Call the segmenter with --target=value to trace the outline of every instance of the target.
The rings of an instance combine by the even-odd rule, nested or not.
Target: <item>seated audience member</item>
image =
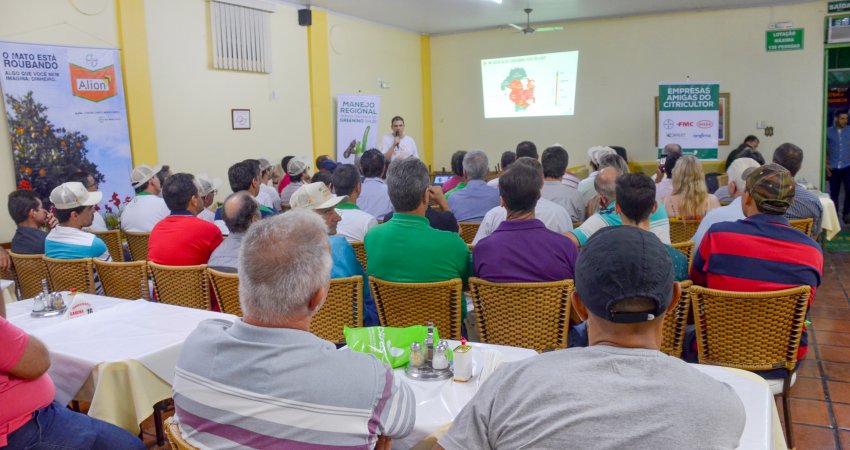
[[[320,163],[317,167],[319,172],[327,173],[328,174],[332,174],[335,170],[338,165],[336,162],[330,159],[326,159]]]
[[[120,217],[121,228],[123,231],[149,233],[158,222],[168,216],[170,212],[164,201],[159,195],[162,191],[159,179],[156,175],[161,170],[160,166],[152,168],[144,164],[142,164],[132,170],[130,180],[136,194],[134,198],[124,207]]]
[[[102,198],[102,192],[89,192],[81,182],[67,182],[53,189],[50,195],[50,200],[53,205],[58,225],[50,231],[45,240],[45,255],[51,258],[66,259],[95,258],[107,261],[111,260],[107,247],[101,239],[93,234],[82,230],[91,225],[95,213],[94,207]]]
[[[816,238],[820,233],[822,229],[822,225],[823,207],[817,195],[808,190],[804,185],[796,182],[794,201],[785,213],[785,217],[790,220],[799,219],[813,219],[812,236]],[[787,169],[794,178],[801,168],[803,158],[803,151],[796,145],[789,143],[784,143],[775,150],[773,156],[773,162]]]
[[[157,224],[151,232],[149,239],[148,259],[158,264],[174,266],[185,266],[207,264],[212,253],[223,241],[222,234],[217,226],[195,216],[203,210],[203,204],[199,194],[198,182],[193,175],[186,173],[177,173],[168,178],[163,188],[163,198],[171,211],[171,215]]]
[[[451,163],[451,169],[454,174],[449,180],[442,184],[443,193],[451,191],[461,183],[464,181],[463,174],[463,161],[467,152],[463,150],[458,150],[452,155],[450,163]]]
[[[80,170],[69,177],[67,181],[78,182],[82,183],[89,192],[97,192],[99,189],[99,184],[92,175],[84,171]],[[102,215],[97,210],[96,209],[93,216],[93,221],[91,226],[86,228],[86,231],[107,231],[108,228]]]
[[[753,135],[748,135],[740,145],[735,149],[731,151],[727,157],[725,165],[725,170],[728,170],[734,160],[740,157],[741,153],[747,151],[756,152],[759,145],[759,139]],[[759,164],[764,164],[763,159]],[[753,156],[744,156],[748,158]],[[756,158],[752,158],[754,159],[759,160]]]
[[[614,149],[618,156],[620,156],[626,164],[628,164],[628,160],[627,151],[624,147],[620,146],[610,146],[608,147]]]
[[[664,164],[660,166],[659,170],[663,178],[659,181],[656,181],[656,200],[662,201],[673,193],[673,170],[677,162],[682,156],[681,152],[672,151],[665,157]],[[675,144],[668,144],[665,149],[670,146]]]
[[[45,254],[45,240],[48,233],[42,230],[48,223],[49,212],[43,208],[42,203],[36,192],[31,190],[17,190],[11,192],[8,197],[8,207],[9,213],[17,228],[11,242],[11,250],[18,254]]]
[[[540,196],[535,207],[535,218],[541,221],[549,230],[562,234],[572,229],[572,221],[568,212],[562,207]],[[507,210],[502,206],[498,206],[487,212],[473,240],[473,244],[477,245],[477,243],[494,232],[498,227],[502,221],[506,220],[507,216]],[[529,157],[523,157],[518,159],[514,164],[524,164],[536,170],[543,180],[543,173],[541,164],[536,160]]]
[[[259,199],[260,191],[260,165],[258,160],[248,159],[232,165],[228,170],[228,181],[233,192],[248,191],[260,204],[260,213],[263,218],[275,215],[274,209],[263,206]],[[215,216],[215,220],[222,220],[222,208],[217,208]]]
[[[480,222],[489,210],[499,205],[499,191],[486,185],[485,178],[488,172],[488,158],[483,151],[475,150],[467,153],[463,161],[463,170],[466,187],[447,198],[449,207],[459,222]]]
[[[596,194],[594,187],[594,180],[600,169],[599,163],[602,156],[614,154],[617,152],[609,147],[599,146],[589,148],[587,152],[588,158],[588,164],[590,171],[589,175],[579,183],[578,188],[579,194],[580,192],[586,205]]]
[[[532,142],[526,140],[518,143],[515,149],[516,157],[518,159],[523,157],[527,157],[531,158],[535,160],[539,160],[539,156],[538,154],[536,145]]]
[[[284,206],[290,206],[290,199],[293,193],[306,183],[310,182],[311,177],[309,173],[309,163],[302,159],[297,157],[290,160],[287,165],[287,172],[290,178],[290,183],[280,192],[281,204]]]
[[[425,216],[428,220],[431,227],[436,229],[455,233],[459,233],[459,225],[455,216],[449,206],[446,198],[442,190],[439,186],[431,186],[429,189],[431,193],[429,205],[425,212]],[[385,216],[384,221],[390,221],[393,215],[392,211]]]
[[[579,316],[587,321],[589,346],[546,353],[520,361],[502,364],[457,416],[447,433],[439,439],[438,446],[449,450],[477,448],[541,448],[618,449],[627,448],[666,449],[706,448],[727,449],[737,448],[746,422],[744,405],[731,387],[660,351],[664,315],[675,307],[680,295],[667,252],[654,235],[636,227],[608,227],[590,239],[577,262],[572,303]]]
[[[616,210],[616,179],[622,174],[619,169],[612,167],[603,168],[594,180],[595,187],[599,195],[600,203],[603,208],[585,221],[577,228],[566,234],[579,247],[583,246],[592,235],[605,227],[623,225],[623,220]],[[649,216],[649,231],[656,235],[663,244],[670,245],[670,237],[669,220],[664,209],[659,207]]]
[[[215,197],[222,184],[221,180],[217,178],[212,178],[205,174],[197,174],[195,177],[199,184],[200,188],[199,193],[203,201],[204,210],[196,216],[203,220],[213,223],[215,222],[215,212],[217,208],[215,204]]]
[[[260,183],[259,185],[260,191],[257,198],[260,204],[270,209],[275,212],[279,212],[281,201],[279,193],[275,189],[275,188],[269,185],[269,181],[271,180],[273,168],[270,162],[264,158],[259,158],[258,161],[260,172]]]
[[[737,158],[729,167],[727,171],[728,183],[728,191],[733,199],[728,205],[709,211],[701,221],[699,226],[695,234],[691,239],[695,245],[694,249],[698,249],[705,234],[712,225],[721,222],[732,222],[746,218],[745,217],[742,209],[741,198],[746,189],[746,179],[744,175],[749,168],[757,168],[761,164],[750,158]]]
[[[654,192],[657,185],[647,175],[640,173],[634,174],[623,174],[616,179],[616,197],[615,212],[619,214],[625,226],[634,226],[649,231],[650,215],[657,210],[658,204]],[[666,249],[671,259],[674,271],[675,281],[683,281],[688,279],[688,259],[684,254],[670,246],[665,244]]]
[[[573,278],[576,259],[579,253],[571,240],[561,234],[548,230],[541,221],[535,218],[535,207],[541,195],[542,182],[539,171],[527,164],[515,164],[502,174],[499,188],[501,203],[507,211],[506,219],[500,223],[493,233],[478,242],[473,251],[473,267],[475,276],[492,282],[502,283],[513,282],[532,282],[555,281]],[[546,153],[542,155],[545,161]]]
[[[500,166],[502,172],[506,171],[509,166],[516,161],[517,157],[515,152],[510,151],[506,151],[502,153],[500,160]],[[488,186],[498,189],[498,177],[497,177],[487,182]]]
[[[553,146],[545,149],[541,157],[541,163],[543,168],[544,180],[542,191],[542,197],[550,201],[563,207],[569,213],[570,217],[573,222],[579,222],[584,220],[585,212],[585,203],[581,194],[575,189],[569,187],[561,182],[569,162],[569,157],[567,152],[563,147],[557,146]]]
[[[694,155],[686,155],[678,159],[672,172],[673,193],[663,199],[663,203],[669,217],[701,220],[708,211],[720,207],[720,203],[717,197],[708,193],[701,162]]]
[[[310,180],[311,183],[322,182],[326,187],[331,188],[332,180],[333,177],[332,172],[322,171],[323,172],[318,172],[313,175]]]
[[[214,269],[227,272],[236,272],[238,264],[238,256],[244,236],[250,226],[256,221],[261,219],[260,206],[256,199],[246,190],[230,194],[226,199],[222,208],[222,217],[229,231],[229,235],[212,253],[207,264]]]
[[[283,177],[280,180],[277,185],[277,190],[279,194],[291,181],[291,179],[289,175],[286,171],[289,161],[295,157],[293,156],[284,156],[281,161],[281,169],[283,173]]]
[[[765,160],[761,153],[750,148],[745,148],[733,158],[728,158],[726,166],[728,172],[728,169],[735,160],[742,158],[747,158],[755,160],[760,165],[765,165]],[[714,193],[722,204],[728,204],[733,200],[733,196],[728,192],[728,186],[722,186]]]
[[[6,320],[5,305],[0,302],[0,340],[3,344],[3,350],[0,354],[0,405],[4,405],[0,414],[0,448],[11,449],[129,449],[142,450],[146,448],[142,440],[117,426],[73,411],[54,400],[55,388],[52,380],[47,371],[51,364],[48,350],[43,343]]]
[[[337,227],[341,219],[335,208],[342,202],[349,201],[346,197],[336,196],[321,182],[306,184],[292,195],[291,204],[293,209],[305,209],[312,210],[323,218],[327,227],[333,264],[331,270],[331,278],[345,278],[355,276],[363,276],[364,320],[364,326],[378,325],[377,311],[368,286],[368,279],[364,270],[356,256],[353,248],[343,236],[338,236]]]
[[[790,172],[783,167],[773,163],[746,171],[746,188],[741,199],[743,212],[746,218],[738,221],[716,223],[709,228],[695,254],[690,274],[694,284],[714,289],[744,292],[755,292],[777,290],[806,284],[812,287],[811,301],[821,281],[823,270],[823,254],[818,244],[805,234],[791,227],[784,215],[794,201],[796,184]],[[804,329],[797,358],[801,361],[808,349],[807,335]],[[776,377],[770,373],[764,377]]]
[[[359,208],[356,203],[362,188],[360,173],[356,166],[352,164],[340,164],[332,174],[332,183],[334,194],[348,198],[335,207],[341,219],[337,226],[337,234],[344,237],[350,242],[362,242],[368,230],[377,225],[377,221],[375,217]]]
[[[309,211],[294,210],[253,224],[244,238],[239,260],[241,318],[234,321],[212,319],[201,322],[184,343],[177,363],[173,388],[175,414],[184,438],[192,445],[203,448],[240,447],[273,448],[372,448],[388,440],[406,436],[414,427],[416,402],[411,389],[386,366],[373,357],[347,349],[340,350],[310,332],[311,321],[323,305],[327,293],[332,262],[327,243],[327,228],[319,216]],[[215,355],[215,364],[211,364],[211,355]]]
[[[600,171],[607,167],[612,167],[617,169],[620,174],[626,174],[630,173],[629,167],[625,160],[617,154],[605,154],[599,158],[598,169]],[[598,193],[597,192],[585,206],[585,217],[589,217],[591,216],[600,210],[605,208],[606,202],[602,201]]]
[[[375,149],[371,149],[364,152],[360,159],[360,169],[364,178],[361,188],[361,192],[356,201],[358,207],[362,210],[372,215],[379,221],[384,221],[387,214],[393,211],[393,207],[388,195],[386,182],[382,178],[385,163],[383,155],[380,150]]]
[[[329,161],[333,162],[333,160],[331,160],[330,156],[326,155],[319,155],[315,160],[315,166],[317,170],[322,171],[322,165],[325,161]]]
[[[391,220],[370,230],[364,240],[368,261],[367,273],[385,281],[406,282],[434,282],[460,278],[466,282],[471,270],[471,259],[468,247],[457,234],[432,228],[425,216],[432,193],[427,166],[420,159],[409,158],[395,161],[389,167],[387,178],[388,193],[395,212]]]
[[[161,186],[163,185],[166,179],[172,175],[172,173],[169,165],[162,165],[159,171],[157,171],[156,176],[158,179],[160,187]]]

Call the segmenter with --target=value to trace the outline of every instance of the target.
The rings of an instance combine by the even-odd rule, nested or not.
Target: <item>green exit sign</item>
[[[828,13],[832,14],[833,13],[845,12],[850,11],[850,1],[833,1],[828,3]]]
[[[803,43],[804,29],[800,28],[795,29],[771,30],[766,32],[766,51],[771,52],[782,51],[803,50]]]

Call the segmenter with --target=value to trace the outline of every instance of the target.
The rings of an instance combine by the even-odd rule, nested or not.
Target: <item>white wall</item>
[[[563,23],[564,30],[525,36],[506,29],[432,37],[432,54],[435,166],[449,166],[451,153],[457,149],[483,148],[495,163],[502,151],[511,150],[525,138],[534,141],[540,150],[557,141],[570,152],[571,164],[586,162],[586,149],[594,145],[623,145],[634,160],[652,160],[655,156],[654,100],[660,82],[699,81],[718,81],[722,91],[731,93],[731,144],[737,145],[748,134],[757,134],[761,140],[761,150],[769,160],[778,144],[791,141],[807,152],[801,177],[819,181],[823,90],[823,35],[824,1],[789,6],[709,11]],[[580,50],[575,116],[513,119],[484,119],[479,65],[481,59],[573,50]],[[805,28],[804,51],[766,53],[764,32],[770,22],[792,20],[795,27]],[[774,127],[775,136],[767,137],[754,126],[761,119]],[[725,146],[720,149],[721,159],[732,149]]]
[[[44,44],[118,48],[118,40],[115,1],[104,1],[101,6],[102,10],[86,10],[87,14],[75,9],[70,1],[42,0],[3,0],[0,4],[0,40]],[[4,104],[0,111],[0,178],[0,197],[2,204],[0,211],[0,242],[10,242],[15,230],[15,225],[6,211],[6,200],[8,195],[15,187],[14,164],[8,136],[8,124]],[[89,2],[86,4],[97,4],[97,2]]]
[[[217,199],[222,200],[230,192],[226,171],[233,163],[249,158],[265,157],[275,164],[286,154],[312,156],[308,62],[306,29],[298,25],[296,7],[279,4],[271,18],[272,36],[273,72],[269,74],[216,70],[212,69],[209,24],[209,3],[205,0],[146,0],[146,15],[152,89],[159,163],[170,165],[173,172],[207,173],[225,181]],[[251,109],[252,130],[232,130],[230,113],[234,109]]]

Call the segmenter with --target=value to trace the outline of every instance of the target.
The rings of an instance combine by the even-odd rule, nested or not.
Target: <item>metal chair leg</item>
[[[782,396],[785,425],[785,433],[787,442],[786,443],[789,449],[795,448],[793,439],[792,422],[790,408],[790,394],[792,374],[790,372],[784,380]]]

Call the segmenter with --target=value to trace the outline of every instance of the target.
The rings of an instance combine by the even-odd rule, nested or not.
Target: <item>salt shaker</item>
[[[411,344],[410,355],[410,366],[416,368],[420,367],[424,364],[425,356],[422,346],[419,342],[414,342]]]
[[[33,302],[33,312],[39,312],[44,311],[45,307],[44,300],[43,301],[44,296],[41,292],[34,297]]]
[[[441,340],[434,351],[432,366],[435,370],[443,370],[448,369],[448,357],[447,353],[448,349],[448,344],[445,340]]]
[[[56,292],[51,295],[52,299],[52,305],[53,309],[57,310],[61,310],[65,306],[61,294],[62,293]]]

